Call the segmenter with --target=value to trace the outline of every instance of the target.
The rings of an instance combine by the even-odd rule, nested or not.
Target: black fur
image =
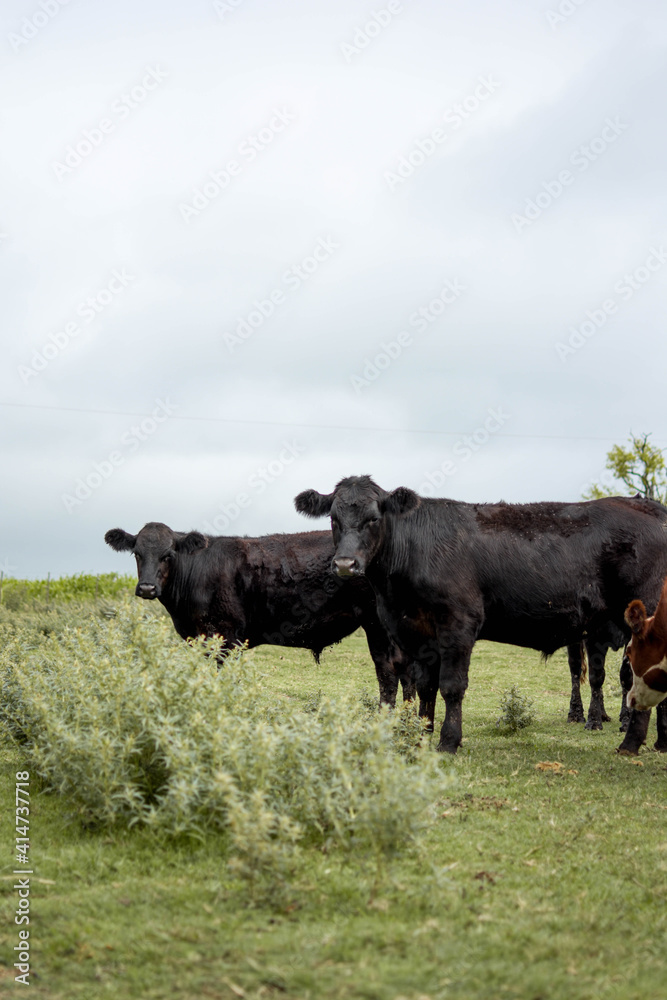
[[[190,554],[198,549],[202,549],[208,547],[208,538],[198,531],[192,531],[177,539],[175,543],[175,547],[176,551],[186,554]]]
[[[596,678],[603,677],[603,647],[614,648],[630,634],[623,614],[630,599],[637,598],[655,608],[667,569],[667,509],[652,500],[615,497],[580,503],[473,504],[444,499],[421,498],[408,514],[397,511],[388,493],[366,476],[341,480],[330,504],[336,554],[347,574],[367,576],[376,594],[379,619],[392,637],[422,668],[421,698],[433,704],[439,688],[447,707],[439,748],[454,752],[461,742],[461,704],[467,685],[471,649],[478,638],[535,648],[547,655],[562,647],[596,640]]]
[[[377,673],[381,701],[394,704],[399,679],[405,696],[412,697],[415,691],[407,660],[378,623],[372,587],[362,578],[348,588],[329,571],[334,549],[329,531],[274,535],[258,538],[205,536],[198,532],[177,533],[164,524],[150,522],[135,537],[116,528],[105,535],[106,542],[116,549],[120,539],[125,550],[127,539],[134,539],[133,549],[138,565],[137,596],[159,599],[169,613],[181,637],[223,635],[226,647],[246,641],[252,647],[265,643],[310,649],[317,659],[324,648],[345,638],[359,627],[364,628]]]
[[[106,532],[105,537],[105,542],[109,545],[116,551],[132,551],[136,542],[136,536],[132,535],[120,528],[114,528]]]
[[[400,487],[388,494],[382,505],[383,512],[395,514],[402,514],[407,513],[420,505],[420,497],[413,491],[405,487]]]
[[[315,518],[325,516],[329,514],[334,494],[323,495],[314,490],[308,490],[299,494],[294,500],[295,508],[298,512],[310,517]]]

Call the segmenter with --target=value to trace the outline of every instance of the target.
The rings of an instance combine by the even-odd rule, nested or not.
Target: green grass
[[[464,744],[452,763],[459,782],[440,803],[423,851],[389,861],[310,850],[290,902],[278,910],[254,903],[228,872],[221,835],[174,842],[145,829],[90,832],[70,821],[67,801],[56,795],[34,795],[31,810],[33,876],[31,908],[32,996],[66,1000],[250,997],[497,1000],[664,1000],[667,990],[664,966],[667,931],[667,757],[645,749],[637,760],[613,754],[620,740],[616,720],[596,734],[566,722],[570,681],[565,657],[559,653],[545,666],[533,652],[482,642],[476,647],[464,710]],[[361,634],[324,653],[320,667],[304,652],[264,646],[253,653],[284,712],[315,695],[375,691],[374,672]],[[17,995],[11,957],[15,936],[12,844],[14,772],[24,764],[20,751],[6,746],[1,757],[0,836],[1,850],[0,995]],[[536,722],[514,736],[496,727],[501,694],[514,684],[535,703]],[[620,693],[613,662],[605,692],[609,714],[616,718]],[[535,768],[540,762],[561,764],[554,771]],[[439,701],[436,726],[443,720]]]
[[[113,572],[99,575],[79,574],[48,580],[27,580],[8,577],[4,577],[0,583],[0,606],[13,611],[28,608],[45,608],[56,603],[88,601],[98,599],[112,599],[132,594],[136,585],[136,577]]]

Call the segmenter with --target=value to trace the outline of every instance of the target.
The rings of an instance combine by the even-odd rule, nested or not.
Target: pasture
[[[618,654],[610,656],[604,697],[612,719],[600,734],[566,722],[570,678],[563,652],[544,665],[536,652],[481,642],[474,651],[464,709],[464,742],[455,758],[432,754],[427,737],[411,768],[437,771],[432,788],[439,787],[425,825],[401,845],[398,833],[391,850],[379,851],[361,836],[351,849],[312,833],[277,892],[271,893],[271,871],[260,886],[230,864],[230,833],[223,827],[175,832],[141,822],[90,820],[72,788],[47,791],[31,768],[31,993],[52,1000],[267,997],[477,1000],[662,1000],[665,995],[664,949],[667,938],[666,757],[644,747],[638,759],[618,757]],[[247,654],[266,699],[266,719],[307,719],[324,702],[339,707],[341,732],[362,718],[372,727],[376,682],[365,640],[360,632],[325,652],[319,667],[306,651],[264,646]],[[13,845],[14,775],[31,761],[29,745],[17,743],[5,724],[1,754],[2,859],[0,945],[2,993],[15,996],[23,988],[13,981],[13,948],[16,943]],[[85,604],[26,604],[0,612],[3,643],[18,630],[36,637],[40,629],[59,634],[69,626],[85,638],[94,619],[113,614],[104,600]],[[496,725],[501,695],[513,685],[533,701],[537,717],[530,727],[510,735]],[[65,706],[75,669],[58,687],[57,672],[44,677],[44,690]],[[361,793],[375,771],[361,759],[346,780]],[[115,599],[118,616],[135,614],[138,601]],[[14,698],[5,664],[3,678],[5,707]],[[165,654],[181,641],[162,631]],[[382,815],[369,819],[369,829],[380,830]],[[35,639],[24,644],[34,666]],[[438,700],[436,732],[445,706]],[[397,792],[384,774],[386,794]],[[648,745],[656,738],[652,720]]]

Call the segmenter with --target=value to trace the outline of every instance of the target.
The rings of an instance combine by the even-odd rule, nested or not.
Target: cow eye
[[[378,517],[372,517],[374,518],[369,518],[366,523],[366,525],[373,525],[378,523],[379,519]]]

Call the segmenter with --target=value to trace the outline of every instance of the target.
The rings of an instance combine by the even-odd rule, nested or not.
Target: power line
[[[231,424],[284,427],[297,427],[316,430],[325,430],[414,434],[462,437],[470,434],[470,430],[462,431],[434,429],[425,429],[317,424],[294,421],[277,421],[255,420],[195,415],[173,415],[168,419],[179,420]],[[63,407],[58,406],[0,401],[0,406],[96,415],[150,418],[152,414],[127,411],[115,411],[85,408]],[[525,434],[497,431],[492,436],[520,439],[588,441],[613,442],[615,438],[608,436],[592,436]]]

